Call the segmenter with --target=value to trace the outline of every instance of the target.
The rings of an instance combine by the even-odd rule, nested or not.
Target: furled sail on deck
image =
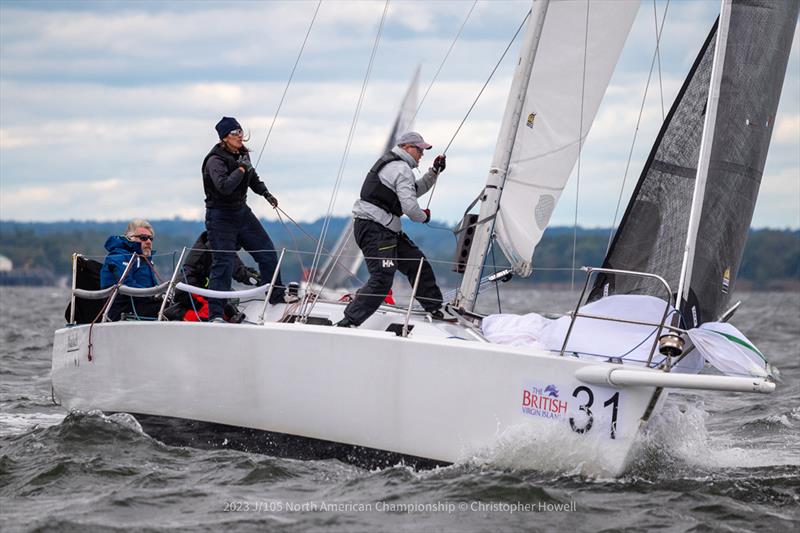
[[[340,288],[353,285],[353,276],[356,275],[363,261],[363,255],[355,240],[353,233],[353,220],[351,217],[342,231],[332,252],[317,276],[317,281],[329,288]],[[397,138],[403,133],[412,129],[412,125],[416,112],[418,96],[418,82],[420,69],[417,68],[400,106],[398,113],[381,155],[389,151],[395,146]]]
[[[531,80],[526,94],[521,95],[525,100],[513,143],[510,162],[500,202],[495,229],[498,243],[518,274],[524,276],[531,275],[533,250],[538,244],[579,155],[579,150],[589,131],[639,7],[639,3],[626,0],[605,0],[601,2],[549,2],[533,65]]]
[[[731,2],[727,38],[708,173],[692,263],[688,298],[681,308],[685,327],[695,327],[704,322],[716,320],[726,310],[739,267],[764,167],[798,13],[798,0],[779,2],[753,0]],[[716,30],[715,24],[672,107],[643,171],[605,261],[604,267],[655,273],[665,278],[674,291],[678,286],[700,149],[701,133],[709,90]],[[665,295],[654,286],[636,278],[621,276],[600,276],[589,299],[596,299],[608,293]]]

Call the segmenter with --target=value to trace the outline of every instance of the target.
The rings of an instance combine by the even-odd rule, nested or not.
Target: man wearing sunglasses
[[[122,283],[127,286],[135,288],[148,288],[159,284],[150,260],[153,252],[154,229],[148,221],[141,219],[130,220],[123,236],[110,236],[104,245],[108,253],[100,273],[101,288],[106,288],[119,283],[121,277],[130,263],[132,264]],[[119,320],[122,313],[131,314],[138,317],[156,318],[160,308],[160,301],[154,298],[117,295],[108,315],[111,320]]]
[[[397,139],[397,145],[379,159],[368,172],[362,187],[360,197],[353,206],[355,240],[363,253],[370,277],[344,311],[344,318],[336,325],[340,327],[352,327],[360,325],[375,312],[391,289],[396,270],[402,272],[413,285],[424,254],[403,231],[400,218],[404,214],[415,222],[428,223],[430,219],[430,210],[420,208],[417,198],[429,191],[446,165],[445,154],[435,157],[432,167],[419,179],[415,179],[412,169],[417,167],[425,151],[432,148],[418,132],[406,132]],[[433,318],[442,319],[442,294],[436,282],[434,271],[426,259],[422,264],[416,298],[422,306]]]

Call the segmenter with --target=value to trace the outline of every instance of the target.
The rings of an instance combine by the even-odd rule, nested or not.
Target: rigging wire
[[[446,153],[460,131],[463,125],[471,113],[488,84],[499,67],[504,58],[519,34],[524,27],[526,22],[531,14],[530,9],[519,26],[499,59],[476,97],[448,143],[443,153]]]
[[[294,246],[296,250],[300,249],[296,238],[293,232],[289,229],[288,225],[284,221],[281,215],[282,211],[285,214],[282,209],[276,207],[275,209],[278,219],[291,238]],[[305,272],[305,266],[303,260],[302,254],[298,254],[298,258],[301,268],[301,272]],[[299,227],[299,224],[294,223]],[[315,240],[312,236],[312,240]]]
[[[339,261],[347,246],[341,246],[336,255],[331,255],[331,263],[334,267],[338,266],[348,271],[343,265],[340,265]],[[334,268],[330,268],[321,283],[319,290],[320,294],[327,284],[334,271]],[[349,223],[349,226],[344,237],[344,242],[347,242],[351,237],[354,230],[354,225]],[[351,275],[355,276],[351,272]]]
[[[581,163],[582,157],[584,111],[585,99],[586,67],[588,48],[589,14],[589,0],[586,0],[586,13],[585,22],[583,63],[581,93],[581,98],[578,146],[579,150],[577,164],[576,188],[574,218],[572,260],[572,269],[570,290],[574,292],[576,263],[577,237],[578,217],[580,190]]]
[[[499,314],[502,314],[501,301],[499,287],[500,280],[496,279],[494,281],[496,291],[498,311]],[[498,272],[495,258],[494,241],[490,247],[491,251],[493,268],[495,276]]]
[[[279,219],[281,214],[285,217],[291,222],[307,237],[316,243],[317,241],[317,237],[315,237],[303,229],[301,225],[296,221],[281,208],[277,207],[275,208],[278,213]]]
[[[661,67],[660,54],[660,47],[659,43],[660,37],[660,32],[658,26],[658,20],[657,13],[656,0],[653,0],[654,16],[654,23],[656,31],[656,49],[658,68],[658,76],[659,80],[660,96],[662,116],[662,123],[665,119],[665,111],[663,93],[663,88]]]
[[[344,171],[360,113],[380,40],[389,6],[390,0],[386,0],[367,68],[348,135],[344,152],[341,161],[326,215],[318,242],[308,279],[313,282],[319,262],[324,241],[326,237],[335,203],[341,183]],[[307,300],[304,300],[302,308],[300,312],[301,316],[306,316]],[[314,305],[313,302],[307,312],[310,312]]]
[[[312,235],[308,232],[296,221],[283,210],[279,207],[275,207],[276,211],[278,211],[278,217],[284,228],[291,237],[302,268],[305,269],[302,259],[303,252],[300,249],[299,244],[290,230],[288,225],[282,219],[281,214],[295,226],[302,234],[315,243],[317,242],[317,238]],[[351,271],[346,267],[336,261],[335,266],[345,271],[350,278],[362,284],[364,283],[358,276],[357,274]],[[331,253],[324,246],[322,249],[323,253],[327,254]]]
[[[656,60],[658,48],[664,25],[670,0],[667,0],[664,13],[661,22],[660,29],[657,33],[657,47],[652,60],[638,116],[626,166],[611,227],[606,250],[606,256],[610,249],[615,230],[616,223],[629,170],[642,116],[651,79]]]
[[[409,123],[413,123],[421,108],[427,96],[437,79],[445,63],[454,47],[471,15],[476,5],[478,0],[474,0],[474,1],[459,29],[456,34],[454,39],[442,60],[428,87],[419,103],[417,108]]]
[[[446,155],[447,152],[480,98],[488,84],[499,67],[504,58],[519,34],[524,27],[526,22],[531,14],[531,10],[529,10],[497,62],[462,120],[442,153]],[[426,208],[429,208],[434,193],[436,188],[437,180],[431,189]]]
[[[268,129],[266,137],[260,151],[254,167],[258,167],[263,154],[280,111],[289,88],[291,84],[297,67],[302,55],[322,2],[322,0],[319,0],[298,54],[286,85],[270,125]]]

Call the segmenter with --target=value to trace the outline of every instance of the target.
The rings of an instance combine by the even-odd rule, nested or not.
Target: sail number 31
[[[594,416],[591,409],[594,403],[594,393],[589,387],[583,386],[577,386],[571,395],[576,398],[582,395],[581,401],[585,398],[585,402],[579,406],[579,410],[585,413],[585,419],[582,426],[573,416],[569,418],[570,427],[574,432],[582,434],[591,430],[594,422]],[[618,391],[603,403],[603,407],[611,407],[610,439],[616,439],[616,429],[618,413],[619,399],[619,392]]]

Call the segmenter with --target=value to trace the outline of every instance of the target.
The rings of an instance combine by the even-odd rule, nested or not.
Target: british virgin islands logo
[[[521,407],[523,413],[528,415],[560,420],[566,416],[568,406],[568,402],[559,399],[560,392],[557,386],[553,384],[549,384],[543,387],[536,385],[525,385],[522,390]]]

